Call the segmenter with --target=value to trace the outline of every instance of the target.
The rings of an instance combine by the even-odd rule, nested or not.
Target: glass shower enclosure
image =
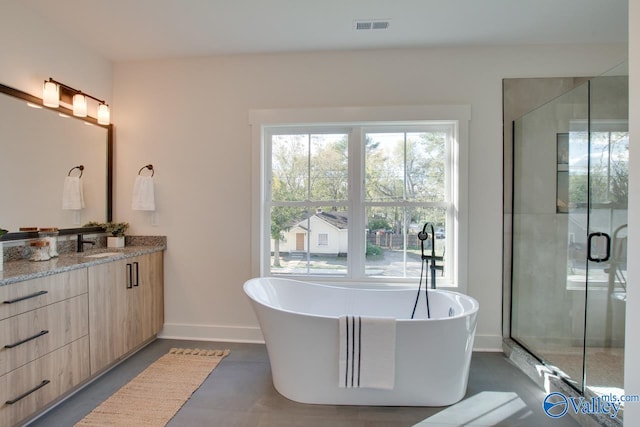
[[[510,337],[560,375],[580,393],[594,395],[624,395],[623,377],[625,326],[628,169],[628,67],[624,64],[604,75],[591,79],[514,121],[513,126],[513,159],[512,192]]]

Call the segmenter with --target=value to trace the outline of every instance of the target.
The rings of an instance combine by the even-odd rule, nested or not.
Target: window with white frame
[[[415,282],[422,273],[422,249],[430,255],[433,244],[436,254],[444,257],[443,270],[437,279],[439,284],[457,286],[460,279],[461,241],[465,229],[461,225],[460,204],[461,161],[459,116],[451,119],[398,121],[335,122],[316,122],[297,125],[261,122],[259,134],[260,182],[260,225],[262,238],[260,244],[260,275],[295,277],[320,277],[325,281],[380,282]],[[422,245],[417,235],[428,221],[437,232]]]

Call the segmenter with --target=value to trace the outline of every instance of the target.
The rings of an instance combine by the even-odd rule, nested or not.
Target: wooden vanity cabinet
[[[90,375],[89,360],[87,275],[85,269],[79,269],[7,285],[0,287],[0,367],[0,426],[13,426],[46,406],[87,379]]]
[[[92,375],[101,371],[157,334],[162,327],[164,318],[163,301],[163,252],[159,251],[148,254],[88,267],[90,362]]]
[[[155,336],[162,327],[164,319],[163,300],[163,251],[51,274],[45,276],[0,286],[0,426],[18,425],[46,408],[82,384]]]
[[[147,255],[136,257],[131,264],[132,284],[130,289],[131,299],[129,306],[129,316],[130,324],[127,330],[129,334],[127,338],[127,351],[137,347],[142,343],[155,336],[162,328],[164,322],[163,267],[163,259],[162,252],[156,252]]]

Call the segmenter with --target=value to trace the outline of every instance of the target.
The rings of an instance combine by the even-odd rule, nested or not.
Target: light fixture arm
[[[108,106],[107,102],[104,100],[99,99],[89,94],[77,89],[73,88],[54,79],[50,77],[48,81],[56,84],[70,92],[74,93],[75,94],[80,94],[90,98],[96,101],[101,104],[107,105]]]
[[[49,80],[45,80],[43,87],[43,105],[52,108],[58,108],[62,93],[66,96],[71,96],[73,103],[73,115],[79,117],[87,117],[87,97],[97,101],[98,105],[96,117],[98,124],[105,125],[110,125],[110,108],[106,101],[102,100],[84,92],[57,81],[50,77]]]

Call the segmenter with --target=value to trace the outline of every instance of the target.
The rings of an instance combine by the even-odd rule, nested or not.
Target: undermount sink
[[[119,252],[102,252],[104,253],[99,253],[90,255],[86,255],[86,257],[91,258],[100,258],[113,256],[119,254]]]

